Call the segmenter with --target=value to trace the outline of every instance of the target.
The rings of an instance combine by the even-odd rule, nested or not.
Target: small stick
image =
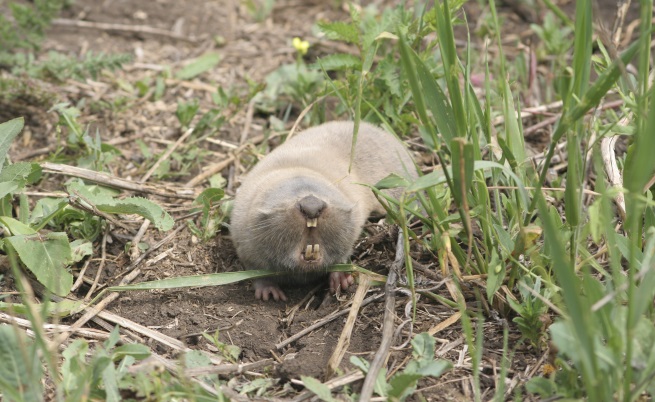
[[[220,374],[224,375],[229,374],[241,374],[247,371],[267,366],[273,363],[273,359],[265,359],[251,363],[229,364],[223,364],[212,366],[189,368],[184,371],[185,376],[191,377],[215,374]]]
[[[134,270],[124,278],[120,283],[122,285],[129,283],[142,273],[140,269],[136,268],[141,261],[150,253],[169,241],[173,240],[182,229],[186,228],[186,225],[181,225],[173,231],[165,238],[146,251],[128,268],[128,272],[132,269]],[[74,331],[80,328],[90,320],[104,310],[108,305],[119,297],[120,292],[113,292],[97,304],[96,305],[87,307],[87,312],[71,326],[71,330]],[[64,332],[54,341],[58,344],[62,344],[67,340],[71,333],[72,332]]]
[[[335,373],[345,355],[350,343],[350,338],[360,309],[365,296],[370,286],[370,279],[368,275],[360,275],[358,287],[352,302],[349,315],[344,326],[337,344],[328,362],[325,378],[327,380]]]
[[[71,289],[71,292],[75,291],[84,281],[84,277],[85,273],[89,266],[92,259],[90,256],[85,262],[81,270],[78,275],[78,277],[73,286]]]
[[[612,136],[610,137],[603,137],[601,141],[601,153],[605,171],[611,186],[619,189],[623,188],[623,179],[616,160],[616,155],[614,151],[614,146],[619,136]],[[616,195],[615,200],[621,219],[625,221],[626,215],[626,209],[624,193],[620,191]]]
[[[6,313],[0,312],[0,322],[4,322],[8,324],[14,324],[27,330],[29,336],[32,336],[33,332],[31,329],[33,324],[29,320],[12,316]],[[75,333],[88,339],[100,340],[101,341],[106,340],[110,337],[110,332],[101,331],[96,329],[88,328],[75,330]],[[44,323],[42,328],[48,332],[55,332],[70,331],[71,329],[69,325]],[[126,343],[125,339],[121,339],[121,342]]]
[[[150,220],[145,220],[141,226],[139,230],[132,240],[132,245],[129,252],[129,257],[132,262],[138,257],[140,252],[138,245],[143,237],[150,224]]]
[[[241,146],[246,142],[251,126],[254,113],[255,97],[248,103],[244,125],[241,134],[239,144]]]
[[[45,172],[61,174],[80,178],[111,187],[121,189],[156,195],[164,197],[195,200],[194,194],[188,189],[177,188],[165,186],[155,186],[137,183],[132,181],[116,177],[107,173],[66,165],[47,162],[41,162],[41,166]],[[165,189],[165,192],[159,189]]]
[[[287,139],[288,140],[293,136],[298,126],[304,117],[315,104],[325,98],[325,96],[323,96],[318,98],[308,105],[299,115],[291,129],[288,134]]]
[[[84,299],[85,302],[88,302],[90,300],[91,296],[97,287],[99,280],[104,268],[106,261],[106,247],[108,234],[109,230],[109,226],[107,226],[104,233],[101,246],[101,260],[97,270],[95,278],[93,283]]]
[[[143,176],[139,182],[142,184],[146,182],[165,160],[167,160],[174,151],[193,133],[194,129],[193,127],[190,127],[175,143],[165,151],[147,173]]]
[[[132,25],[108,23],[84,21],[58,18],[60,19],[52,19],[52,25],[69,26],[80,28],[85,28],[110,31],[117,31],[137,33],[148,34],[157,36],[161,36],[177,40],[193,43],[197,42],[196,38],[179,35],[167,30],[165,30],[143,25]]]
[[[278,136],[279,135],[272,135],[267,138],[263,135],[255,136],[250,142],[242,144],[236,149],[233,152],[228,158],[211,166],[194,178],[185,184],[185,187],[189,188],[194,187],[207,179],[213,175],[221,171],[232,163],[241,152],[251,144],[258,144],[262,142],[266,139],[270,140]]]
[[[303,330],[275,345],[276,349],[280,350],[287,345],[297,340],[310,333],[316,329],[321,327],[338,318],[349,313],[351,309],[347,308],[338,312],[328,316],[311,325]],[[362,307],[367,305],[374,301],[381,299],[385,295],[381,293],[367,298],[362,302]]]
[[[385,286],[385,303],[383,324],[380,345],[370,366],[360,393],[360,401],[369,402],[371,398],[380,370],[387,360],[393,337],[394,329],[395,303],[395,288],[398,277],[398,273],[403,266],[405,257],[404,248],[404,239],[403,232],[399,231],[398,236],[395,259],[391,267]]]

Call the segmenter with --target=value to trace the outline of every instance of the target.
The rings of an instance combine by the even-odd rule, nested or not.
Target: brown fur
[[[236,194],[231,219],[231,233],[238,255],[246,269],[270,269],[288,272],[295,281],[304,281],[324,272],[329,265],[345,262],[350,255],[365,223],[371,213],[383,214],[384,210],[369,188],[355,183],[373,184],[392,173],[412,178],[416,177],[415,166],[407,150],[393,135],[367,123],[360,124],[352,169],[348,174],[353,128],[353,122],[331,122],[303,131],[277,148],[257,164],[247,176]],[[305,259],[306,246],[318,244],[320,251]],[[317,227],[308,227],[308,221],[317,216]]]

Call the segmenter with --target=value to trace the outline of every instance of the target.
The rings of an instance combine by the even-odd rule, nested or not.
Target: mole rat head
[[[344,262],[351,252],[353,245],[359,234],[355,216],[355,207],[335,186],[314,178],[302,177],[294,177],[271,187],[262,198],[264,200],[257,212],[257,223],[253,229],[252,238],[261,243],[257,247],[271,268],[301,273],[322,270],[333,264]]]

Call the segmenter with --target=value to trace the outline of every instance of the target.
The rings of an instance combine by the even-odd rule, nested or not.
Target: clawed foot
[[[277,284],[273,281],[269,279],[259,279],[254,281],[255,291],[255,295],[256,299],[267,301],[271,298],[276,301],[286,301],[287,297]]]
[[[329,287],[331,294],[335,294],[340,290],[344,290],[348,289],[350,285],[354,284],[354,278],[350,273],[342,272],[331,272],[329,276]]]

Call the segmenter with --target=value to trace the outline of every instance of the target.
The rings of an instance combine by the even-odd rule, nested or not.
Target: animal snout
[[[324,210],[328,205],[322,200],[312,195],[309,195],[299,200],[297,205],[302,214],[309,220],[313,220],[319,217]]]

